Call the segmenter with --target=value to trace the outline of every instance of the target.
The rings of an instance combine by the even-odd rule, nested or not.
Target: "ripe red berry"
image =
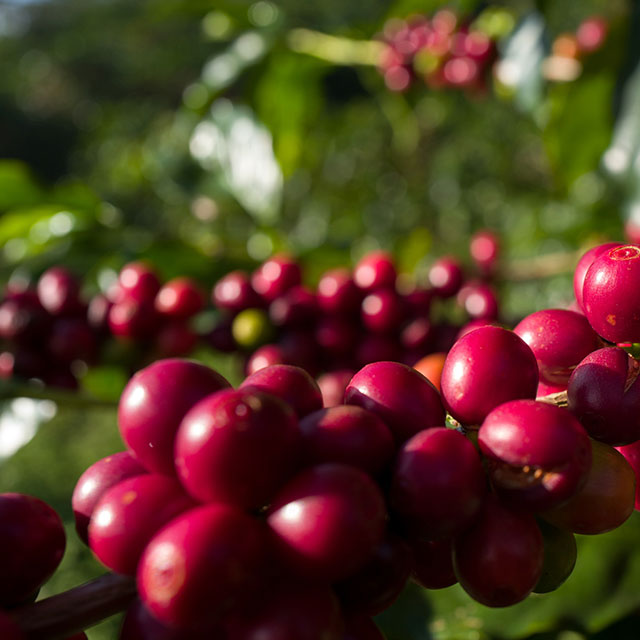
[[[79,282],[68,270],[63,267],[52,267],[43,273],[38,282],[37,286],[37,290],[39,301],[46,310],[53,315],[66,315],[78,312],[82,307],[79,297]]]
[[[353,274],[353,278],[356,285],[361,289],[368,292],[378,289],[387,288],[394,288],[396,280],[397,274],[393,259],[389,253],[382,251],[374,251],[367,254],[356,264]]]
[[[375,483],[364,471],[343,464],[327,463],[306,469],[287,483],[275,497],[268,511],[267,523],[273,534],[278,555],[289,569],[302,578],[332,582],[343,579],[364,566],[383,537],[386,512],[383,496]]]
[[[264,262],[251,276],[251,284],[254,290],[268,302],[271,302],[293,287],[301,283],[301,272],[300,265],[292,258],[286,255],[276,255]]]
[[[141,555],[146,545],[155,533],[172,519],[187,510],[196,506],[196,502],[186,495],[183,489],[175,479],[157,474],[142,474],[124,480],[106,491],[101,497],[92,514],[88,530],[89,546],[100,562],[117,573],[134,576]]]
[[[197,403],[185,416],[176,435],[175,448],[175,459],[178,476],[189,493],[200,501],[223,502],[250,509],[264,507],[295,468],[300,436],[296,418],[292,409],[279,398],[252,388],[228,389],[209,396]]]
[[[204,295],[199,286],[192,279],[185,277],[179,277],[171,280],[163,285],[158,292],[155,298],[155,307],[158,312],[167,316],[179,318],[187,318],[193,316],[204,308]]]
[[[2,567],[3,579],[0,585],[0,605],[7,606],[21,603],[40,587],[53,573],[60,563],[65,549],[66,539],[63,524],[58,514],[47,504],[38,498],[18,493],[5,493],[0,495],[0,561]]]
[[[171,475],[175,473],[174,464],[174,438],[182,419],[189,409],[204,397],[230,386],[222,376],[213,370],[197,362],[178,359],[159,360],[132,376],[121,396],[118,411],[118,422],[122,438],[138,460],[149,470]]]
[[[513,511],[506,508],[493,496],[489,495],[481,512],[475,523],[457,537],[454,546],[454,568],[460,584],[471,597],[484,605],[492,607],[503,607],[512,605],[526,598],[536,585],[541,575],[543,563],[543,538],[534,518],[530,513]]]
[[[461,287],[463,282],[463,274],[462,269],[458,261],[453,258],[448,257],[444,257],[437,260],[430,269],[428,274],[429,280],[435,294],[436,295],[443,298],[448,298],[457,294]]]
[[[322,276],[318,283],[317,290],[317,301],[320,308],[324,313],[343,315],[352,315],[358,311],[362,295],[355,283],[351,275],[347,269],[338,268],[325,272]]]
[[[133,262],[124,266],[121,270],[118,277],[118,298],[116,302],[126,299],[132,300],[141,304],[152,305],[160,287],[159,279],[151,267],[142,262]]]
[[[443,425],[445,417],[439,394],[433,385],[420,373],[408,366],[395,362],[383,362],[368,364],[354,375],[345,392],[345,403],[360,406],[378,415],[389,426],[397,443],[403,442],[416,433],[430,427]]]
[[[533,313],[526,317],[514,328],[514,332],[526,342],[535,355],[538,365],[540,381],[549,385],[566,385],[573,371],[580,361],[593,351],[599,348],[601,342],[583,315],[569,310],[559,309],[547,309]]]
[[[362,301],[361,312],[362,325],[370,331],[378,333],[389,333],[398,329],[404,318],[404,310],[400,296],[393,289],[379,289],[369,293]]]
[[[216,624],[222,615],[233,606],[241,594],[255,585],[257,578],[257,570],[262,564],[265,552],[265,534],[262,524],[236,507],[220,504],[210,504],[190,510],[174,519],[156,534],[148,544],[139,563],[137,576],[138,592],[143,603],[161,623],[171,626],[195,628]]]
[[[509,400],[535,397],[538,381],[538,368],[534,354],[524,341],[517,335],[509,330],[490,326],[485,326],[474,330],[461,337],[454,345],[446,358],[441,379],[441,387],[444,404],[453,417],[464,424],[479,425],[492,409]]]
[[[280,398],[294,410],[299,419],[307,415],[322,408],[322,394],[316,381],[303,368],[284,364],[274,364],[251,374],[241,383],[240,388],[254,388]]]
[[[583,290],[583,305],[587,319],[596,332],[610,342],[640,342],[640,297],[628,293],[637,290],[640,285],[640,245],[625,245],[609,249],[594,260],[585,275]]]
[[[515,400],[500,405],[489,413],[483,422],[478,433],[478,443],[487,463],[492,484],[501,497],[508,501],[511,505],[535,511],[545,510],[562,503],[575,494],[585,481],[591,465],[591,446],[586,432],[579,422],[564,408],[532,400]]]
[[[583,292],[584,282],[586,274],[593,261],[607,251],[616,247],[620,246],[620,243],[610,242],[593,247],[583,254],[574,271],[573,284],[574,293],[576,301],[582,311],[584,311]]]
[[[252,287],[248,274],[242,271],[233,271],[222,277],[216,284],[212,293],[212,299],[215,306],[233,313],[238,313],[243,310],[262,306],[262,301],[260,297]]]
[[[457,578],[454,571],[453,562],[453,539],[431,540],[425,540],[419,538],[411,541],[411,548],[414,560],[412,578],[416,583],[427,589],[438,589],[445,588],[457,583]]]
[[[277,364],[286,364],[285,355],[282,348],[275,344],[266,344],[256,350],[249,358],[245,368],[247,377],[258,371],[266,367]]]
[[[129,477],[147,473],[146,469],[135,459],[129,451],[122,451],[99,460],[86,469],[77,482],[72,495],[72,506],[74,514],[77,534],[86,545],[88,542],[88,527],[90,518],[96,505],[100,498],[108,489]]]
[[[486,479],[480,458],[471,441],[457,431],[441,427],[421,431],[404,443],[397,455],[390,494],[392,507],[402,518],[416,535],[430,539],[449,538],[457,534],[470,524],[482,506],[486,490]]]

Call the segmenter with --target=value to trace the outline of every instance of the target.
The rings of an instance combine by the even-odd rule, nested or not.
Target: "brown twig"
[[[28,640],[61,640],[81,631],[127,608],[134,598],[136,593],[135,579],[129,577],[109,573],[70,590],[13,610],[10,614],[25,634]]]

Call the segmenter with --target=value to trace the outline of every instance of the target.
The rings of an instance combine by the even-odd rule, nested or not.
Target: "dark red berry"
[[[161,287],[156,296],[155,301],[155,307],[158,312],[167,316],[179,318],[187,318],[193,316],[204,308],[205,299],[203,293],[198,285],[192,279],[185,277],[178,277],[168,282]]]
[[[264,262],[251,276],[251,284],[256,292],[264,298],[267,302],[271,302],[293,287],[301,283],[301,270],[299,264],[292,258],[286,255],[276,255]]]
[[[431,268],[428,276],[435,295],[444,298],[448,298],[457,294],[461,287],[463,282],[463,274],[461,266],[455,258],[445,257],[436,261]]]
[[[389,253],[382,251],[374,251],[365,255],[356,265],[354,269],[353,278],[356,285],[361,289],[368,292],[384,288],[394,288],[396,280],[397,274],[393,259]]]
[[[248,274],[242,271],[234,271],[227,274],[217,282],[213,290],[212,299],[215,306],[233,313],[237,313],[243,310],[262,306],[262,301],[260,297],[252,287]]]
[[[416,539],[411,541],[411,548],[413,555],[413,566],[412,579],[421,586],[428,589],[438,589],[445,588],[457,583],[457,579],[453,565],[453,539],[434,540]]]
[[[118,277],[118,295],[120,300],[115,300],[118,302],[123,299],[128,299],[133,300],[141,304],[153,306],[154,300],[160,288],[160,283],[157,276],[151,267],[142,262],[133,262],[124,266],[121,270]]]

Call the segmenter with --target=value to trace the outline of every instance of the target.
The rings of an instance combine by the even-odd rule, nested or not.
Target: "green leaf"
[[[42,196],[41,190],[32,177],[27,167],[18,161],[2,160],[0,163],[0,211],[18,207],[29,206],[38,203]]]
[[[129,378],[123,367],[115,366],[99,366],[90,368],[87,372],[81,379],[81,387],[90,395],[103,400],[112,400],[117,402]]]

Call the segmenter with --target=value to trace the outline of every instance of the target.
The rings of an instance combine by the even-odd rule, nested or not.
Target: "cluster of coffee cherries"
[[[204,308],[205,298],[198,285],[190,278],[180,277],[162,284],[154,271],[144,263],[134,262],[124,266],[106,295],[98,294],[87,301],[81,294],[81,282],[66,268],[57,265],[45,271],[34,286],[9,285],[0,308],[0,378],[39,379],[47,385],[73,389],[77,387],[77,377],[90,365],[102,360],[109,337],[115,337],[133,346],[140,359],[144,360],[190,353],[199,337],[189,324],[190,319]]]
[[[0,637],[4,640],[28,640],[26,636],[11,616],[13,610],[36,599],[41,585],[48,580],[58,566],[63,556],[66,544],[65,530],[58,514],[47,504],[36,497],[17,493],[0,493],[0,559],[2,566],[3,584],[0,590]],[[66,638],[66,640],[86,640],[86,635],[82,632]]]
[[[495,269],[500,247],[493,232],[480,231],[471,238],[470,253],[477,275],[468,280],[459,261],[452,257],[442,257],[434,262],[428,272],[427,283],[420,285],[399,275],[391,255],[383,251],[370,252],[357,262],[353,270],[337,268],[323,272],[314,290],[302,284],[303,276],[300,265],[289,256],[277,255],[267,260],[253,274],[237,271],[227,274],[215,285],[212,296],[215,307],[222,311],[222,318],[210,336],[213,345],[220,349],[240,350],[247,354],[246,374],[270,364],[290,364],[302,367],[313,375],[326,371],[329,379],[338,378],[346,382],[360,367],[372,362],[384,360],[400,361],[412,365],[429,354],[441,354],[434,359],[441,362],[461,330],[458,324],[435,319],[434,307],[439,306],[438,312],[446,311],[451,302],[463,310],[460,316],[471,322],[496,321],[499,309],[497,295],[490,281]]]
[[[559,35],[555,38],[552,44],[552,54],[559,57],[578,60],[598,50],[604,43],[606,39],[608,31],[608,24],[601,16],[593,16],[586,19],[580,24],[575,32],[566,32]]]
[[[450,256],[436,260],[429,273],[429,286],[402,283],[391,255],[380,251],[367,254],[352,271],[342,267],[323,274],[315,290],[302,285],[302,268],[291,256],[277,255],[264,262],[252,274],[234,270],[216,283],[211,292],[212,310],[200,285],[189,277],[177,277],[163,284],[152,267],[139,261],[125,265],[107,291],[88,299],[83,298],[80,280],[64,267],[56,266],[44,272],[34,286],[10,283],[0,306],[0,378],[39,379],[47,385],[74,389],[89,365],[109,363],[125,366],[132,372],[157,359],[188,356],[199,343],[219,351],[242,353],[249,373],[265,364],[283,363],[301,366],[313,374],[347,370],[349,378],[357,368],[376,360],[398,360],[411,364],[432,352],[444,353],[452,344],[460,327],[432,320],[431,308],[434,301],[455,298],[471,320],[493,320],[498,314],[497,296],[489,283],[498,255],[498,240],[492,232],[481,231],[472,238],[470,252],[479,277],[466,281],[460,263]],[[206,310],[209,318],[197,315]]]
[[[468,20],[463,19],[450,9],[441,9],[429,17],[421,15],[405,20],[391,19],[385,25],[382,36],[385,46],[379,64],[386,86],[392,91],[406,91],[414,81],[419,79],[434,89],[453,88],[479,92],[485,88],[487,78],[497,54],[495,42],[490,35],[476,27],[470,27]]]

